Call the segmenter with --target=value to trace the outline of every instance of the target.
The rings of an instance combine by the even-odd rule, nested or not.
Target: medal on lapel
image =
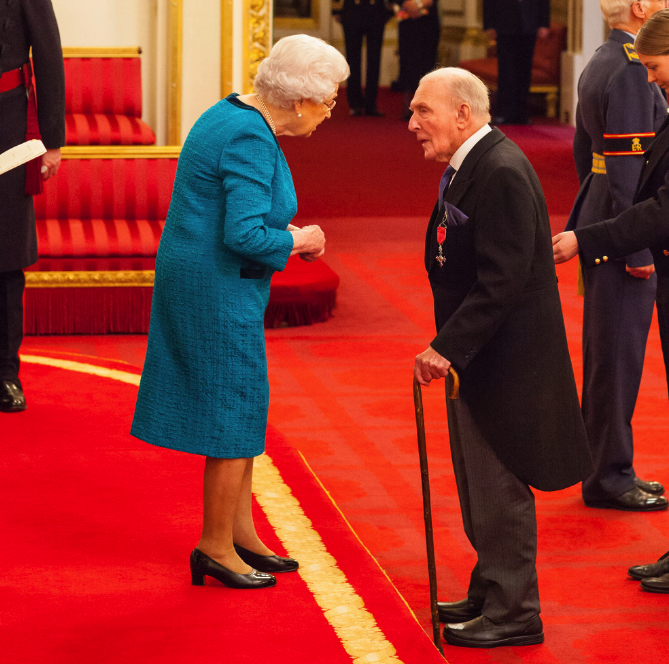
[[[441,268],[446,261],[446,258],[443,254],[443,244],[446,238],[447,230],[447,225],[448,217],[446,209],[444,212],[443,218],[437,229],[438,254],[437,254],[436,258]]]

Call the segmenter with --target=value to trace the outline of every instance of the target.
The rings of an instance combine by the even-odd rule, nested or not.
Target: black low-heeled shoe
[[[206,586],[205,576],[209,576],[216,579],[228,587],[238,589],[251,589],[272,587],[276,585],[276,578],[272,575],[254,569],[248,574],[237,573],[225,567],[196,548],[192,552],[190,558],[190,566],[193,586]]]
[[[241,559],[255,569],[263,572],[274,573],[291,572],[295,571],[299,568],[299,564],[297,560],[276,555],[265,556],[254,553],[235,544],[235,549]]]

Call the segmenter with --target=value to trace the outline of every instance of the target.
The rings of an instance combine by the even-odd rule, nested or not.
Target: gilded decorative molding
[[[299,572],[347,652],[352,657],[355,664],[401,664],[394,647],[386,638],[372,615],[365,607],[362,599],[348,581],[345,574],[337,566],[337,561],[328,553],[320,536],[304,513],[299,502],[293,495],[270,458],[264,454],[254,459],[253,493],[277,535],[284,545],[289,555],[301,561]]]
[[[233,0],[221,0],[221,17],[222,21],[221,26],[221,97],[224,98],[233,92],[233,74],[234,56],[233,42],[234,28],[233,17],[234,11]]]
[[[119,58],[140,57],[142,51],[140,47],[63,47],[62,51],[64,58]]]
[[[62,159],[178,159],[181,151],[181,146],[64,146],[61,150]]]
[[[182,53],[183,47],[182,42],[183,20],[183,0],[170,0],[168,30],[168,80],[167,103],[167,140],[169,145],[180,145],[181,127],[181,102],[182,80]]]
[[[262,60],[268,56],[271,46],[271,36],[272,32],[270,23],[271,19],[271,13],[270,0],[249,0],[248,41],[248,55],[247,60],[248,64],[247,87],[246,93],[252,91],[253,87],[253,82],[257,73],[258,66]]]
[[[81,288],[104,287],[154,287],[155,271],[143,270],[145,271],[25,271],[26,288]]]

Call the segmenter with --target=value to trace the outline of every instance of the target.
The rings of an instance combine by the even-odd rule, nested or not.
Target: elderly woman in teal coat
[[[269,395],[263,321],[273,272],[284,268],[290,255],[298,254],[309,262],[323,255],[325,239],[319,226],[294,227],[290,222],[298,209],[291,174],[276,137],[281,135],[307,137],[331,114],[340,82],[349,75],[344,57],[324,41],[301,34],[280,39],[259,67],[253,94],[228,96],[203,114],[189,133],[180,156],[170,208],[159,247],[147,353],[131,434],[154,445],[206,456],[204,475],[204,506],[202,535],[190,558],[193,585],[204,585],[207,575],[232,588],[258,588],[276,585],[274,573],[297,570],[297,561],[276,555],[262,543],[256,532],[251,514],[253,458],[264,451]]]

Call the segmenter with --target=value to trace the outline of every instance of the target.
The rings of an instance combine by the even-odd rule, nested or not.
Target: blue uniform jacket
[[[667,116],[667,103],[659,87],[647,81],[647,73],[633,49],[633,36],[614,28],[607,40],[596,52],[582,73],[578,86],[579,99],[576,116],[576,130],[573,147],[576,168],[581,186],[565,230],[580,229],[618,215],[631,206],[644,161],[643,155]],[[626,256],[627,266],[636,267],[653,264],[653,260],[649,249]]]

